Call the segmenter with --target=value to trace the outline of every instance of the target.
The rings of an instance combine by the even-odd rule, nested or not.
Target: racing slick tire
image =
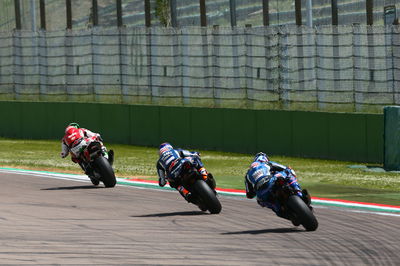
[[[99,157],[95,159],[94,164],[97,169],[96,169],[100,175],[100,179],[104,184],[105,187],[114,187],[116,184],[116,178],[113,169],[107,159],[102,156],[99,156]]]
[[[293,195],[288,198],[287,205],[292,213],[294,214],[296,220],[308,231],[315,231],[318,227],[318,222],[316,218],[311,210],[304,202],[300,197],[296,195]]]
[[[193,189],[198,195],[201,199],[205,206],[209,211],[212,214],[217,214],[221,212],[222,206],[215,193],[203,180],[196,180],[194,184],[193,185]]]

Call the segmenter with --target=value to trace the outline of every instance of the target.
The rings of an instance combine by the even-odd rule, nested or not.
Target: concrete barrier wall
[[[249,153],[263,151],[271,155],[281,155],[381,163],[383,162],[383,134],[384,126],[383,115],[379,114],[334,113],[295,111],[230,109],[214,108],[171,107],[139,105],[71,103],[11,102],[0,102],[0,137],[32,139],[61,139],[66,125],[70,122],[77,122],[82,126],[102,134],[105,142],[149,146],[157,146],[162,142],[168,141],[174,145],[189,148]]]

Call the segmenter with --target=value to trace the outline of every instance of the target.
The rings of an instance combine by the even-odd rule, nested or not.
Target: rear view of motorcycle
[[[114,155],[112,149],[108,152],[103,148],[103,144],[97,139],[88,138],[81,141],[78,145],[74,146],[71,150],[72,152],[80,154],[81,166],[85,172],[89,177],[93,184],[97,186],[102,181],[105,187],[114,187],[116,184],[116,179],[112,165]]]
[[[262,207],[267,207],[273,210],[277,216],[291,221],[296,226],[303,225],[307,231],[315,231],[318,226],[318,222],[313,213],[313,209],[311,206],[311,198],[307,191],[302,189],[297,179],[295,171],[292,168],[270,160],[268,156],[263,152],[257,152],[246,173],[245,178],[246,197],[251,199],[256,197],[258,204]]]
[[[281,208],[281,212],[284,218],[291,220],[294,225],[297,226],[301,224],[308,231],[315,231],[318,227],[318,222],[313,212],[313,209],[311,205],[311,198],[307,190],[303,189],[301,192],[301,197],[298,192],[290,186],[291,175],[285,178],[281,177],[278,177],[275,183],[275,192],[272,194],[276,201],[280,203]]]
[[[212,214],[216,214],[220,213],[222,208],[221,204],[216,195],[215,189],[216,185],[215,180],[211,173],[208,173],[207,179],[205,181],[202,176],[199,172],[195,167],[191,166],[181,177],[181,181],[183,186],[192,193],[191,203],[196,205],[203,211],[208,211]]]

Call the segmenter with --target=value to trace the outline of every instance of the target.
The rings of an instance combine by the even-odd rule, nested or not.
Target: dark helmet
[[[170,143],[164,142],[166,143],[162,143],[159,147],[159,153],[160,155],[163,154],[163,153],[173,149],[172,145]]]
[[[269,157],[264,153],[263,152],[259,152],[255,155],[254,160],[255,161],[265,163],[269,161]]]

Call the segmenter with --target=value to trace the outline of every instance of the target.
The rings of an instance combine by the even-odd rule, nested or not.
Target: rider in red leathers
[[[93,179],[93,170],[90,166],[80,159],[80,151],[75,151],[74,147],[78,145],[81,141],[90,139],[95,140],[102,142],[102,138],[101,138],[100,134],[96,133],[84,128],[80,128],[77,123],[70,123],[65,130],[65,134],[62,139],[61,150],[62,148],[61,154],[61,158],[64,158],[71,154],[71,160],[74,162],[79,164],[84,171],[86,175],[88,175],[91,180],[93,184],[98,185],[99,183],[98,179]],[[110,163],[112,166],[113,160],[114,155],[113,150],[107,151],[105,146],[103,146],[104,156]]]

